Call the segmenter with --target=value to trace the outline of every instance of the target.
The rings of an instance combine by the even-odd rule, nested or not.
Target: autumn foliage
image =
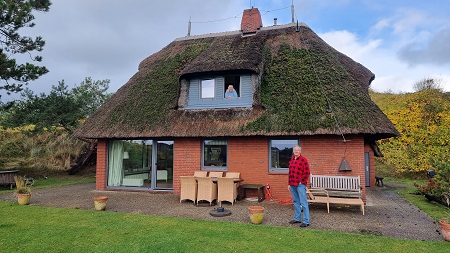
[[[437,170],[435,158],[440,157],[441,154],[447,154],[450,147],[450,101],[443,92],[433,89],[413,93],[401,94],[382,94],[372,93],[372,98],[395,125],[397,129],[401,134],[400,137],[381,140],[379,144],[384,155],[383,162],[393,165],[400,174],[418,174],[426,175],[426,170]]]

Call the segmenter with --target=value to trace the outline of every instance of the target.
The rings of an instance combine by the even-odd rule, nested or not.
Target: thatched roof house
[[[137,73],[122,87],[73,134],[77,137],[104,140],[105,148],[108,140],[171,138],[176,143],[187,138],[201,142],[202,138],[238,138],[252,142],[253,138],[288,138],[306,136],[328,139],[352,136],[363,145],[371,145],[377,155],[375,140],[397,136],[399,132],[369,96],[368,89],[375,76],[370,70],[334,49],[303,23],[262,27],[260,16],[254,20],[255,9],[251,9],[250,18],[244,14],[240,31],[211,34],[178,38],[158,52],[150,56],[141,62]],[[231,102],[223,97],[228,78],[236,81],[240,93],[239,98]],[[213,95],[204,95],[203,80],[213,80]],[[175,192],[179,189],[176,179],[177,171],[175,153],[173,174]],[[202,164],[192,164],[193,170],[205,169]],[[205,153],[199,148],[199,156]],[[234,170],[229,165],[226,170]],[[232,150],[229,146],[228,157]]]

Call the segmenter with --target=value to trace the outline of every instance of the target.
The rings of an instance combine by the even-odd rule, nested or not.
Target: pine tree
[[[35,23],[32,22],[34,19],[33,11],[42,11],[47,12],[51,4],[50,0],[2,0],[0,3],[0,63],[0,90],[5,90],[8,95],[14,92],[20,92],[28,82],[36,79],[48,72],[47,68],[43,66],[38,66],[28,62],[21,64],[17,63],[14,56],[18,54],[29,54],[32,61],[41,62],[42,56],[33,56],[33,51],[42,52],[45,42],[40,36],[33,38],[26,36],[19,35],[19,29],[25,27],[34,27]]]

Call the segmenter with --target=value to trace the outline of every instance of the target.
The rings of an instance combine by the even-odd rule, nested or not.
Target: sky
[[[445,92],[450,90],[450,6],[450,0],[293,0],[168,0],[162,1],[126,0],[79,0],[73,1],[53,0],[49,12],[34,12],[36,27],[19,29],[20,34],[31,36],[42,36],[46,43],[43,51],[32,55],[42,55],[43,61],[37,64],[47,66],[49,72],[37,80],[30,82],[27,87],[36,93],[48,93],[52,86],[63,80],[70,87],[80,84],[87,76],[95,80],[110,80],[110,92],[114,92],[123,85],[136,73],[140,62],[163,48],[177,38],[186,36],[188,32],[188,22],[191,21],[191,35],[196,35],[239,30],[243,11],[253,6],[259,9],[262,16],[263,26],[272,26],[276,17],[278,25],[290,23],[292,19],[291,10],[292,2],[294,6],[294,20],[307,25],[331,46],[360,63],[372,71],[376,77],[370,86],[374,91],[399,93],[413,92],[413,84],[425,78],[436,78]],[[15,96],[2,96],[3,101],[11,100]],[[30,58],[18,57],[18,60]]]

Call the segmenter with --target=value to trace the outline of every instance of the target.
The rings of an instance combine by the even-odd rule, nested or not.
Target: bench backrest
[[[357,192],[360,193],[361,191],[360,180],[360,176],[338,176],[316,175],[311,175],[310,180],[310,186],[312,189],[319,188],[328,190],[347,191]]]

